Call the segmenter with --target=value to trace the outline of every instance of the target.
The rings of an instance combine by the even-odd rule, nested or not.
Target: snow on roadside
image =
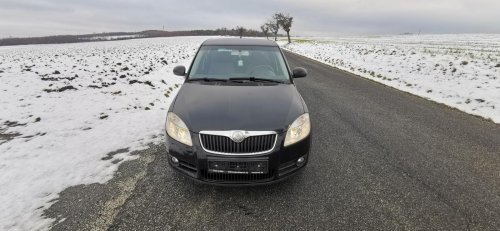
[[[295,40],[292,44],[280,43],[285,49],[370,79],[380,82],[389,86],[445,104],[471,114],[478,115],[500,124],[500,35],[472,35],[410,35],[366,37],[310,38]]]
[[[184,79],[171,74],[173,67],[180,64],[188,65],[201,42],[207,38],[199,37],[176,37],[170,38],[143,39],[120,41],[56,45],[40,45],[0,47],[0,205],[0,230],[36,230],[49,228],[53,221],[42,217],[42,212],[56,200],[59,192],[70,186],[99,182],[103,183],[110,179],[121,162],[135,158],[129,152],[145,148],[148,143],[162,141],[166,111]]]

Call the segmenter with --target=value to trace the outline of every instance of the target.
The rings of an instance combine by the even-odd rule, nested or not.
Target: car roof
[[[221,38],[217,39],[208,39],[203,42],[202,46],[208,45],[206,46],[220,45],[224,46],[225,45],[230,46],[228,45],[243,46],[277,46],[279,45],[275,42],[270,40],[264,39],[258,39],[238,38]]]

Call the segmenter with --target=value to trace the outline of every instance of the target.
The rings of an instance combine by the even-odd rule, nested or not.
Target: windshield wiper
[[[250,77],[236,77],[234,78],[229,78],[229,81],[246,81],[259,82],[263,82],[280,83],[285,83],[282,81],[271,79],[262,78]]]
[[[203,77],[205,78],[199,78],[189,79],[186,81],[191,82],[197,81],[212,82],[225,82],[229,81],[227,79],[211,78]]]

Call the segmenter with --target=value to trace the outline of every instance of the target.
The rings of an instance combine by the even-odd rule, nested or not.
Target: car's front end
[[[233,141],[230,137],[231,135],[242,131],[204,131],[199,133],[189,132],[192,138],[192,146],[188,146],[173,139],[167,137],[168,155],[168,160],[170,165],[184,175],[195,179],[202,182],[217,184],[243,184],[247,185],[262,184],[278,181],[292,175],[307,164],[311,140],[309,136],[302,140],[292,145],[285,147],[283,145],[286,137],[286,133],[267,132],[257,131],[259,132],[246,131],[250,136],[240,143]]]

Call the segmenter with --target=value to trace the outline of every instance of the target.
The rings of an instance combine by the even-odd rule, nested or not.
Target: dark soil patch
[[[3,133],[0,129],[0,144],[5,143],[15,138],[16,137],[21,136],[22,134],[14,132],[15,133]]]
[[[76,90],[78,89],[70,85],[57,89],[44,89],[42,90],[48,93],[55,92],[62,92],[68,90]]]
[[[10,121],[8,120],[6,121],[2,124],[8,127],[11,127],[24,126],[27,124],[25,123],[23,124],[16,121]]]

